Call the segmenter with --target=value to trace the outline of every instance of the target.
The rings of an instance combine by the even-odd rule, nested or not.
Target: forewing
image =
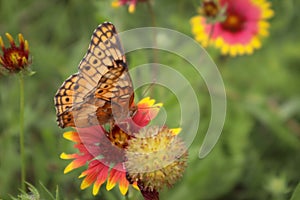
[[[69,126],[84,127],[99,124],[103,124],[109,122],[112,118],[113,107],[117,107],[117,111],[123,112],[125,105],[127,111],[133,100],[133,94],[132,83],[128,71],[123,49],[121,45],[120,40],[113,24],[107,22],[98,26],[92,36],[90,45],[86,54],[78,66],[79,72],[73,75],[66,80],[56,94],[55,99],[55,103],[57,114],[57,119],[59,126],[63,128]],[[128,115],[126,114],[122,113],[122,115]]]

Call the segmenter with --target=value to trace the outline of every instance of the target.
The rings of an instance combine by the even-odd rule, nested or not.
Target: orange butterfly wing
[[[132,105],[134,96],[132,84],[121,43],[113,24],[107,22],[98,26],[92,36],[90,45],[86,54],[79,65],[79,72],[69,77],[62,85],[57,92],[54,99],[55,103],[58,125],[63,128],[66,127],[85,127],[99,124],[103,124],[114,121],[119,121],[129,116],[131,111],[130,106]]]

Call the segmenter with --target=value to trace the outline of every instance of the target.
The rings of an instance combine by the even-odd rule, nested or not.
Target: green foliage
[[[22,194],[18,195],[18,197],[16,198],[12,197],[12,200],[29,200],[34,199],[38,200],[40,199],[40,195],[38,191],[33,185],[29,184],[28,183],[29,188],[28,186],[29,193],[24,192],[26,191],[21,191]]]
[[[299,186],[295,188],[300,179],[299,169],[300,163],[300,79],[299,34],[300,30],[298,10],[300,3],[294,0],[287,1],[273,0],[272,7],[275,11],[275,17],[271,19],[270,36],[263,41],[263,46],[252,55],[234,58],[220,57],[218,51],[209,48],[208,51],[216,63],[224,80],[227,96],[227,115],[224,129],[220,139],[211,153],[201,161],[198,157],[199,149],[210,120],[210,98],[202,78],[193,76],[193,71],[186,66],[186,62],[163,51],[158,51],[159,62],[173,67],[190,79],[199,99],[201,114],[200,129],[189,150],[188,168],[182,180],[172,188],[162,192],[161,199],[221,200],[225,199],[242,200],[252,199],[261,200],[270,199],[281,200],[290,199],[294,200],[299,199]],[[58,158],[61,152],[73,153],[74,149],[71,143],[62,138],[63,131],[56,126],[53,98],[56,91],[68,76],[77,71],[77,66],[86,51],[92,31],[99,24],[106,20],[114,23],[119,31],[153,25],[146,4],[138,4],[135,13],[129,14],[126,7],[112,8],[111,1],[94,0],[88,1],[70,0],[56,0],[52,1],[40,0],[6,1],[0,0],[0,34],[2,38],[7,31],[16,38],[20,31],[28,41],[33,61],[32,69],[36,72],[33,76],[25,77],[25,141],[27,161],[27,178],[29,189],[21,193],[16,199],[59,199],[96,199],[111,200],[124,199],[116,188],[108,192],[102,187],[98,196],[93,197],[91,188],[81,191],[78,176],[82,171],[79,169],[65,175],[62,170],[69,163]],[[0,77],[0,198],[5,199],[18,195],[20,186],[20,168],[18,140],[19,122],[19,92],[17,76]],[[154,8],[156,25],[176,30],[192,37],[189,19],[195,15],[200,1],[172,0],[154,0]],[[169,112],[167,122],[172,127],[179,126],[178,101],[162,88],[157,88],[152,97],[163,103]],[[144,50],[129,53],[128,58],[130,68],[151,61],[152,55],[150,51]],[[132,198],[143,199],[138,192],[131,191]],[[137,97],[141,98],[144,91],[139,91]],[[183,50],[189,53],[189,48]],[[132,75],[134,79],[139,75]]]
[[[56,196],[54,197],[46,187],[41,183],[41,185],[44,191],[48,195],[46,195],[43,197],[42,198],[39,192],[34,186],[29,183],[27,183],[29,192],[23,191],[21,191],[21,194],[16,197],[18,198],[12,197],[10,198],[13,200],[37,200],[44,199],[55,200],[59,200],[59,191],[57,186],[56,192]]]

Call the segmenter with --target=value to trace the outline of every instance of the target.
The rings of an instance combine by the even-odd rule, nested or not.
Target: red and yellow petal
[[[129,187],[129,183],[126,178],[126,174],[125,173],[121,176],[124,176],[120,179],[119,184],[119,189],[122,195],[125,195],[127,192]]]
[[[2,37],[0,35],[0,45],[2,49],[3,52],[5,49],[4,43]]]
[[[119,169],[123,169],[122,163],[119,163],[118,165],[111,169],[108,180],[106,186],[106,188],[108,191],[115,187],[116,184],[119,183],[119,189],[122,195],[124,195],[126,194],[128,190],[129,184],[128,180],[126,178],[126,173],[125,169],[123,170],[117,170]]]
[[[95,181],[97,177],[98,176],[94,173],[89,173],[89,175],[88,173],[84,179],[81,184],[80,189],[83,190],[87,188],[92,185]],[[81,178],[81,175],[80,176]]]
[[[61,159],[76,159],[74,160],[70,163],[67,166],[64,170],[64,172],[65,174],[84,165],[86,164],[86,162],[91,158],[87,156],[81,156],[77,154],[70,154],[62,153],[60,156]]]
[[[69,132],[65,132],[63,135],[64,138],[71,141],[79,143],[80,142],[81,142],[80,138],[77,132],[71,131],[67,131]]]
[[[101,185],[100,185],[103,179],[106,180],[108,176],[108,173],[109,167],[108,167],[100,162],[100,161],[95,160],[90,163],[88,169],[81,173],[82,174],[78,177],[80,178],[85,177],[81,185],[81,189],[84,189],[88,187],[95,182],[97,182],[96,188],[96,190],[98,186],[100,188]]]
[[[99,161],[97,160],[93,160],[89,165],[88,169],[81,173],[82,174],[78,177],[80,178],[85,177],[81,184],[80,188],[83,190],[90,186],[94,183],[93,188],[93,195],[97,195],[103,183],[107,180],[109,172],[109,167],[103,164]]]
[[[156,117],[160,109],[163,105],[162,103],[156,103],[155,105],[155,101],[154,99],[150,99],[150,97],[147,97],[143,99],[137,104],[137,111],[133,118],[133,120],[137,125],[142,127],[147,125],[150,121]]]
[[[132,184],[133,188],[135,188],[136,190],[140,190],[140,188],[138,186],[137,182],[135,182]]]
[[[139,108],[148,108],[154,106],[159,108],[163,106],[163,105],[164,104],[160,103],[155,104],[155,100],[154,99],[150,99],[150,97],[146,97],[144,98],[137,104]]]
[[[5,34],[10,43],[12,47],[15,47],[16,46],[13,38],[9,33],[7,33]]]
[[[103,183],[107,180],[109,168],[108,167],[103,165],[100,172],[99,172],[96,180],[93,187],[93,195],[94,195],[98,194],[99,190]]]
[[[106,181],[107,177],[103,176],[98,176],[97,179],[94,184],[92,192],[94,196],[98,194],[99,192],[99,190],[105,181]]]
[[[122,173],[125,173],[115,169],[111,169],[109,177],[107,183],[106,188],[108,191],[112,189],[114,186],[115,188],[115,186],[120,178]]]

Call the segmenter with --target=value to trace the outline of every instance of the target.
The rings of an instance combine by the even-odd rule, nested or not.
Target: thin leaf
[[[57,184],[56,189],[56,195],[55,199],[58,200],[59,200],[59,189]]]
[[[298,183],[297,187],[296,187],[290,200],[299,200],[300,198],[300,183]]]
[[[52,200],[56,200],[56,198],[54,198],[54,197],[50,191],[44,186],[42,182],[40,182],[40,184],[47,194],[50,196]]]

